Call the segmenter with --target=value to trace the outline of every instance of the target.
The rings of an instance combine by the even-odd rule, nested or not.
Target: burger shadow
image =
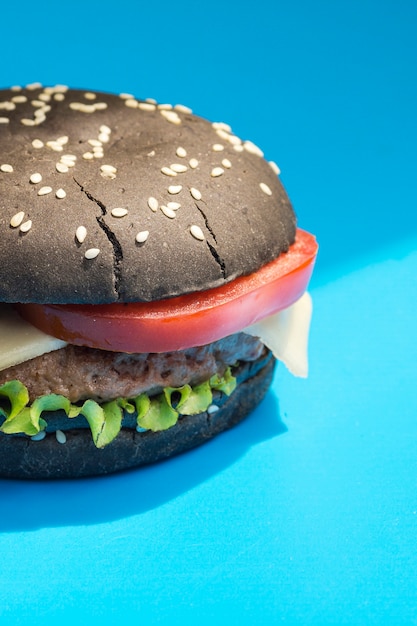
[[[278,401],[271,389],[257,408],[240,424],[203,445],[169,460],[145,467],[109,476],[74,480],[52,481],[34,481],[0,480],[1,497],[0,510],[0,532],[15,532],[62,526],[93,525],[142,514],[159,507],[183,494],[233,465],[253,447],[265,441],[283,434],[287,429],[280,417]]]

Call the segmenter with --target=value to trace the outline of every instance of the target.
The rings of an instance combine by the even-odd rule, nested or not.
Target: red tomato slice
[[[131,353],[168,352],[206,344],[225,337],[289,306],[299,299],[306,289],[312,272],[318,247],[313,235],[298,229],[295,242],[287,252],[249,276],[240,277],[228,284],[209,290],[149,303],[116,303],[101,305],[20,304],[16,306],[21,315],[35,326],[47,333],[69,343],[107,350]]]

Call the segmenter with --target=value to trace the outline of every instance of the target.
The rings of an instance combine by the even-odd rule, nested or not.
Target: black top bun
[[[257,147],[236,137],[226,124],[213,124],[192,114],[186,107],[159,105],[152,101],[139,101],[130,96],[72,90],[59,86],[50,89],[31,84],[25,89],[0,90],[0,268],[0,302],[103,303],[118,301],[150,301],[215,287],[254,271],[288,249],[295,236],[295,217],[274,165],[266,161]]]

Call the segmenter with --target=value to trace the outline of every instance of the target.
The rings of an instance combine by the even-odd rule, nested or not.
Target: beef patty
[[[169,353],[126,354],[70,345],[9,368],[0,372],[0,384],[16,379],[23,383],[28,389],[31,401],[41,395],[53,393],[65,395],[73,403],[90,398],[102,402],[119,397],[134,397],[145,391],[151,394],[160,392],[163,387],[179,387],[186,383],[195,385],[207,380],[216,373],[223,374],[227,367],[239,361],[254,361],[259,358],[265,348],[260,340],[244,333],[238,333],[207,345]]]

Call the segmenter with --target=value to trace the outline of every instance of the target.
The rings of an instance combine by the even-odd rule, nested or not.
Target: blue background
[[[245,423],[197,450],[163,464],[107,478],[55,483],[0,482],[0,624],[104,624],[417,624],[417,404],[416,400],[417,210],[417,79],[417,2],[395,0],[212,2],[91,2],[51,3],[40,0],[1,6],[0,83],[4,86],[34,82],[121,92],[189,106],[198,114],[231,124],[236,134],[261,146],[267,158],[277,161],[302,226],[317,235],[321,248],[311,289],[315,304],[310,347],[310,376],[306,381],[293,378],[281,367],[264,402]]]

